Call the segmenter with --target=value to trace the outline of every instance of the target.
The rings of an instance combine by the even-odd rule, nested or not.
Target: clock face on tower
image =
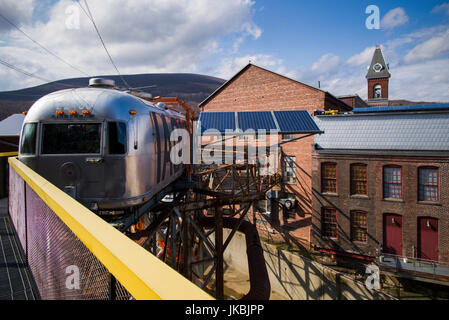
[[[373,70],[376,72],[380,72],[383,68],[383,67],[380,63],[376,63],[373,67]]]

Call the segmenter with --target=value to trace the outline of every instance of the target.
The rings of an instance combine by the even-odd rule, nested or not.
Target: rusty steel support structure
[[[225,147],[225,140],[216,141],[222,145],[224,152],[232,153],[234,164],[188,166],[187,175],[173,190],[172,201],[161,201],[150,210],[149,221],[144,229],[129,235],[132,238],[190,280],[219,299],[225,299],[224,275],[225,269],[224,254],[236,232],[242,232],[245,236],[246,240],[250,282],[250,291],[241,299],[256,300],[270,299],[270,285],[257,226],[257,222],[261,215],[260,202],[267,199],[267,195],[275,186],[279,190],[282,183],[282,174],[280,166],[276,164],[274,172],[263,175],[264,167],[257,161],[249,161],[247,150],[243,151],[243,161],[235,161],[237,155],[242,156],[242,152],[234,147],[230,150]],[[149,100],[153,102],[162,102],[170,107],[181,106],[185,111],[189,132],[192,132],[193,112],[185,103],[176,98],[165,98],[157,97]],[[208,146],[200,146],[200,152],[209,151]],[[223,229],[229,229],[230,233],[225,240]],[[268,218],[267,223],[272,224],[272,219]],[[282,141],[281,145],[289,141]],[[276,158],[277,163],[281,160]]]
[[[219,299],[225,299],[224,276],[225,271],[224,253],[233,237],[237,231],[244,233],[246,239],[251,290],[241,299],[258,300],[268,299],[270,295],[270,285],[264,260],[263,253],[254,218],[252,222],[248,215],[251,210],[257,210],[257,202],[266,199],[267,192],[280,182],[280,176],[263,177],[258,174],[258,169],[257,165],[241,164],[238,165],[229,165],[198,167],[192,174],[192,183],[186,183],[184,189],[180,183],[173,194],[173,199],[170,203],[162,201],[155,206],[149,216],[151,220],[144,229],[129,236],[186,277]],[[223,229],[230,229],[229,236],[225,239]]]

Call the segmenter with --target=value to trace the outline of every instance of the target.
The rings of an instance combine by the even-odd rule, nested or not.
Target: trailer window
[[[101,124],[43,124],[42,143],[42,154],[100,154],[101,130]]]
[[[108,154],[126,154],[126,124],[119,122],[108,122]]]
[[[37,123],[26,123],[23,129],[21,145],[20,148],[20,154],[25,155],[35,155],[36,151],[36,135]]]

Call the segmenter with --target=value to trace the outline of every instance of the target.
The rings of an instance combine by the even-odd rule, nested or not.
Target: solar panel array
[[[209,113],[201,113],[200,119],[201,123],[201,132],[212,129],[218,130],[218,131],[223,133],[227,130],[235,130],[235,117],[234,113],[224,112],[213,112]]]
[[[204,112],[200,114],[201,134],[205,133],[209,130],[219,131],[220,133],[224,133],[228,130],[244,132],[248,130],[252,130],[256,131],[265,130],[268,132],[271,130],[277,130],[279,134],[296,134],[321,133],[321,131],[315,123],[308,111],[304,110],[295,110],[293,111],[258,111],[236,112]],[[208,131],[212,134],[214,132]]]
[[[255,130],[264,130],[268,131],[277,129],[276,125],[271,112],[267,111],[263,111],[261,112],[239,112],[237,113],[239,128],[244,131],[252,129]]]
[[[355,113],[364,113],[383,112],[416,111],[422,111],[441,110],[448,109],[449,111],[449,104],[433,104],[429,105],[416,105],[402,106],[380,107],[375,107],[359,108],[353,109],[354,114]]]

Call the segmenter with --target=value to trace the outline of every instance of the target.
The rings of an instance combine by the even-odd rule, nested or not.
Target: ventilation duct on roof
[[[98,78],[91,78],[89,81],[89,87],[94,87],[111,88],[115,88],[115,81],[110,79]]]

